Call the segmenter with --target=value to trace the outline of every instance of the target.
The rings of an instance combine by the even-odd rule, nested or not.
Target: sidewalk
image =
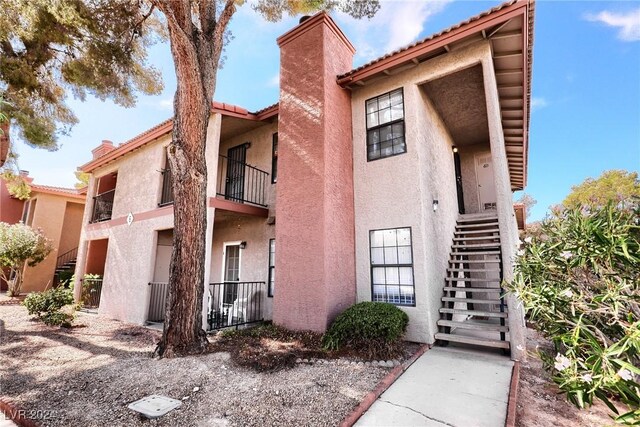
[[[503,427],[505,424],[513,362],[506,356],[457,347],[435,347],[425,353],[393,384],[389,387],[357,422],[355,426],[404,426]]]

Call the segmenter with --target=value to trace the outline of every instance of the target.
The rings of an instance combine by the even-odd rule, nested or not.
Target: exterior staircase
[[[459,215],[449,260],[440,313],[439,331],[434,337],[442,343],[454,342],[502,349],[507,352],[510,347],[507,322],[508,312],[503,299],[503,291],[501,287],[502,275],[502,262],[498,219],[495,213]]]
[[[54,274],[53,285],[56,286],[59,284],[60,278],[61,273],[68,272],[74,272],[77,260],[77,255],[78,249],[77,247],[57,257],[56,268]]]

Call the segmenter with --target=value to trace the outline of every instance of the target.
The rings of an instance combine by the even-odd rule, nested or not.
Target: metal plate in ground
[[[148,418],[157,418],[164,415],[172,410],[177,408],[183,405],[181,401],[164,396],[158,395],[150,395],[128,405],[128,408],[133,410],[143,415]]]

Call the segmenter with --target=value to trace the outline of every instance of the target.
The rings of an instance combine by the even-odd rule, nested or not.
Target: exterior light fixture
[[[242,241],[239,246],[240,249],[245,249],[247,244],[247,242],[246,241]]]
[[[433,202],[433,211],[436,212],[438,208],[438,205],[439,203],[437,199],[434,199]]]
[[[458,148],[455,146],[453,146],[453,152],[456,153],[458,152]]]

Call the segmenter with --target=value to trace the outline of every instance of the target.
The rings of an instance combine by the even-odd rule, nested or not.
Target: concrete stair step
[[[468,321],[460,322],[441,319],[437,321],[437,326],[466,329],[475,330],[487,331],[508,332],[509,330],[508,326],[502,326],[498,324],[494,324],[481,322],[476,322]]]
[[[471,304],[500,304],[500,299],[483,299],[467,298],[445,297],[441,297],[442,302],[464,303]]]
[[[485,268],[481,269],[476,269],[456,268],[447,268],[447,272],[450,273],[460,272],[463,273],[489,273],[493,272],[498,273],[500,272],[500,268],[494,269]]]
[[[494,283],[501,283],[502,280],[499,278],[476,278],[454,277],[447,277],[446,280],[448,282],[467,282]]]
[[[449,260],[449,263],[457,265],[462,264],[477,264],[481,263],[486,264],[498,264],[500,263],[500,259],[495,258],[497,259],[493,259],[471,260]]]
[[[500,234],[500,230],[496,229],[484,230],[476,230],[458,231],[454,231],[454,234],[457,236],[476,235],[479,234],[490,234],[493,236],[486,236],[489,237],[498,237]]]
[[[470,310],[460,309],[440,308],[439,312],[443,314],[458,314],[471,316],[488,317],[503,318],[507,318],[508,316],[506,312],[496,312],[486,311]]]
[[[500,292],[503,290],[498,287],[472,287],[450,286],[446,286],[442,289],[447,292]]]
[[[476,243],[460,245],[461,244],[456,244],[452,245],[451,249],[488,249],[499,248],[501,247],[500,242],[492,242],[490,243]]]
[[[456,342],[481,346],[488,347],[509,349],[510,346],[508,341],[494,340],[485,339],[452,334],[436,333],[435,336],[436,339],[444,341]]]
[[[470,237],[454,237],[453,241],[456,242],[476,241],[495,240],[500,240],[500,236],[498,235],[496,236],[490,236]]]
[[[453,251],[449,254],[452,256],[457,256],[482,255],[500,255],[500,251],[471,251],[467,252]]]
[[[480,214],[462,214],[458,216],[457,222],[469,222],[488,221],[492,220],[493,221],[498,221],[498,216],[494,213],[482,213]]]

